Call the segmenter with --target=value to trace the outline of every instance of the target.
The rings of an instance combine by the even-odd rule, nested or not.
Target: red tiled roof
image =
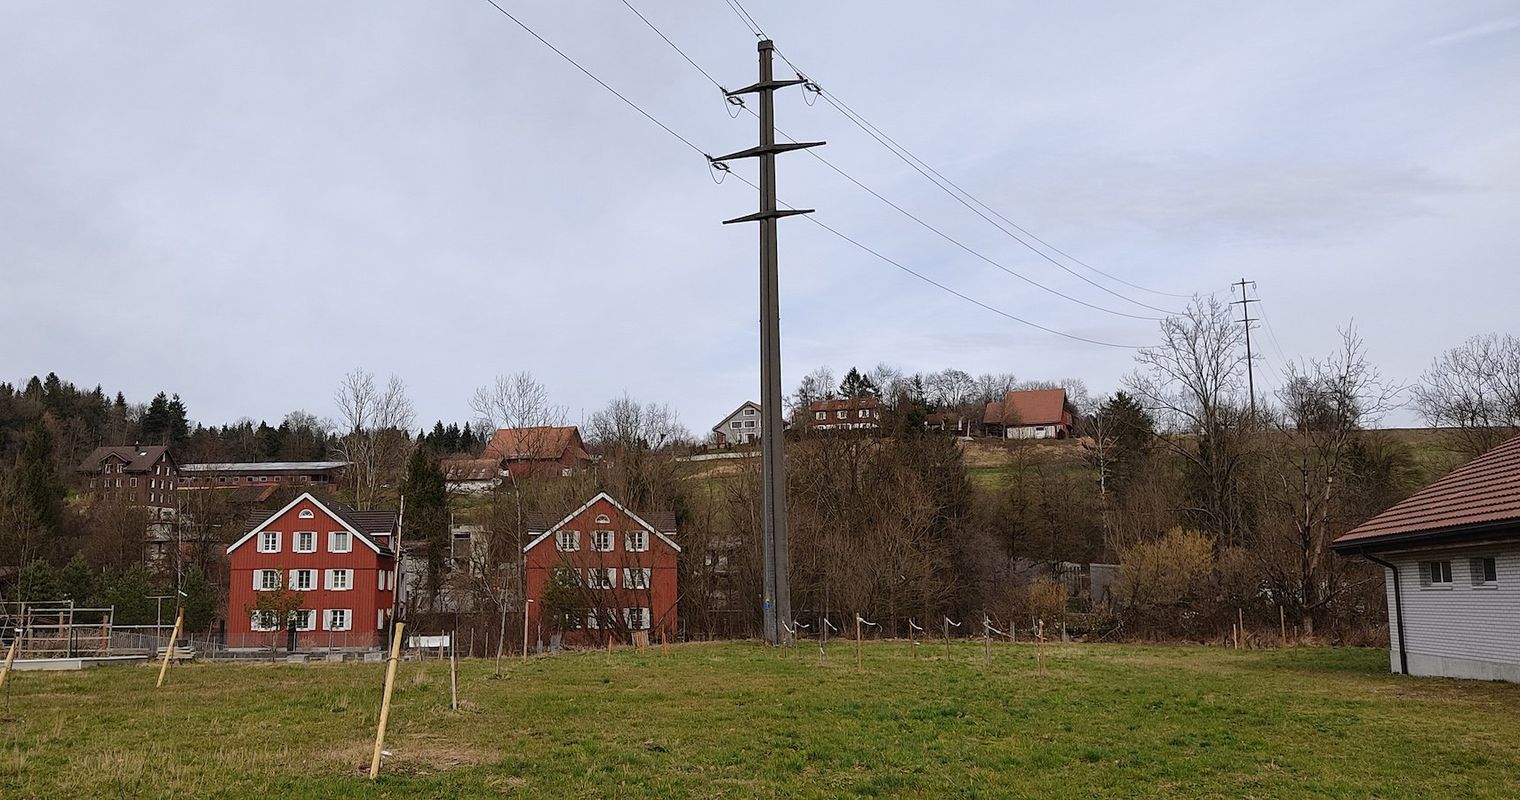
[[[573,450],[572,456],[589,461],[590,457],[583,448],[578,430],[575,426],[541,426],[537,427],[498,429],[483,453],[483,458],[503,458],[509,460],[558,460],[569,450]]]
[[[1346,549],[1426,534],[1453,533],[1476,527],[1486,527],[1507,522],[1520,523],[1520,438],[1516,436],[1379,514],[1336,540],[1332,545],[1337,549]]]
[[[988,402],[984,414],[984,422],[1005,425],[1041,425],[1056,424],[1068,421],[1065,416],[1067,406],[1065,389],[1061,388],[1048,389],[1009,391],[1003,399]]]

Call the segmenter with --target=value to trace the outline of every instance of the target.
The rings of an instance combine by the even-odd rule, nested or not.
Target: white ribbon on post
[[[911,617],[909,620],[910,629],[922,632],[925,630],[921,627],[917,625]]]

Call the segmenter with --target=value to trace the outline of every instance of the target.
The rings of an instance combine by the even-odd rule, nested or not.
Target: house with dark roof
[[[713,442],[719,445],[745,444],[759,441],[761,435],[762,417],[760,405],[753,401],[746,401],[715,425],[712,429]]]
[[[874,430],[880,428],[881,406],[879,398],[872,396],[818,400],[794,411],[794,424],[799,428],[819,431]]]
[[[159,514],[171,513],[176,507],[176,492],[180,479],[179,470],[166,446],[100,446],[89,454],[76,469],[80,491],[92,496],[118,500],[128,505],[148,508]]]
[[[357,511],[342,503],[306,492],[275,512],[251,512],[240,537],[227,547],[228,569],[226,643],[230,649],[282,649],[290,651],[327,651],[366,650],[380,647],[391,622],[397,584],[396,547],[399,536],[399,514],[395,511]],[[284,620],[259,607],[261,594],[299,595],[300,604]]]
[[[1076,411],[1063,388],[1009,391],[1004,398],[988,402],[983,415],[983,428],[987,435],[1011,439],[1041,439],[1045,438],[1064,439],[1070,436]]]
[[[1516,436],[1336,539],[1331,548],[1342,556],[1363,558],[1384,568],[1390,633],[1390,669],[1403,674],[1520,681],[1520,438]]]
[[[538,477],[567,477],[592,465],[593,461],[576,426],[538,426],[532,427],[498,429],[482,453],[482,458],[496,459],[502,462],[508,475],[515,478]]]
[[[673,514],[636,511],[602,491],[574,510],[559,516],[536,516],[528,520],[529,542],[523,548],[526,577],[528,631],[540,642],[571,644],[602,643],[609,639],[628,643],[640,636],[673,637],[678,628],[677,611],[679,546],[676,541],[676,521]]]

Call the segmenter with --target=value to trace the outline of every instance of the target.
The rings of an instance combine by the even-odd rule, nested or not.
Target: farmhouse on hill
[[[611,640],[630,643],[637,632],[674,637],[677,627],[677,563],[679,552],[674,515],[633,511],[603,491],[563,517],[530,519],[528,544],[523,547],[526,572],[528,631],[535,631],[541,648],[546,640],[578,645]]]
[[[567,477],[590,466],[594,463],[576,426],[538,426],[532,427],[498,429],[484,450],[481,458],[501,460],[507,474],[515,478],[538,477]]]
[[[468,495],[484,493],[500,485],[505,468],[502,459],[488,457],[477,459],[446,459],[439,462],[439,466],[445,477],[447,491],[454,494],[464,494]]]
[[[983,423],[987,435],[1013,439],[1041,439],[1045,438],[1064,439],[1070,437],[1075,411],[1064,388],[1009,391],[1003,399],[990,401],[984,410]]]
[[[830,399],[813,401],[797,413],[797,425],[802,428],[822,431],[831,430],[873,430],[879,428],[881,411],[879,399],[873,395],[854,398]]]
[[[713,440],[717,445],[736,444],[745,444],[759,440],[761,435],[762,417],[760,405],[753,401],[746,401],[712,428]]]
[[[231,649],[281,648],[293,651],[328,650],[368,650],[382,645],[394,606],[396,543],[399,536],[399,514],[395,511],[356,511],[339,502],[305,492],[278,511],[251,514],[242,536],[228,546],[227,646]],[[278,595],[293,600],[296,594],[301,600],[285,620],[260,607],[260,596],[267,602]]]
[[[1360,556],[1384,567],[1389,621],[1391,670],[1404,674],[1520,681],[1520,437],[1514,437],[1333,541],[1332,548],[1344,556]]]

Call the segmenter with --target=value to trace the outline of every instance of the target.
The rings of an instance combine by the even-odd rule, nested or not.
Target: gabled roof
[[[391,552],[389,543],[383,546],[374,539],[376,535],[394,535],[400,515],[395,511],[357,511],[342,503],[332,499],[322,500],[310,492],[305,492],[274,513],[257,511],[250,514],[246,521],[243,535],[225,549],[228,554],[263,530],[271,523],[306,499],[323,510],[368,547],[376,552]]]
[[[1495,529],[1508,527],[1520,534],[1520,435],[1462,466],[1335,540],[1332,546],[1339,551],[1424,539],[1490,533]]]
[[[670,536],[675,534],[674,514],[646,515],[634,512],[603,491],[598,493],[578,508],[565,516],[550,524],[544,524],[545,516],[529,520],[529,535],[535,537],[522,549],[525,553],[549,538],[557,531],[595,504],[599,500],[606,500],[631,520],[652,533],[675,551],[680,552],[681,548]]]
[[[569,451],[573,457],[590,461],[590,455],[585,451],[578,429],[574,426],[541,426],[522,428],[503,428],[497,430],[483,452],[482,457],[512,460],[559,460]]]
[[[983,418],[986,423],[1009,425],[1046,425],[1064,422],[1069,406],[1064,388],[1011,391],[1002,399],[989,402],[986,407]]]
[[[439,465],[445,476],[446,481],[450,482],[491,480],[500,477],[501,460],[494,458],[482,458],[480,459],[447,459],[440,461]]]
[[[762,409],[758,402],[746,400],[730,413],[721,419],[721,421],[710,430],[718,432],[724,428],[725,424],[741,413],[745,408],[754,407],[758,412]]]
[[[92,472],[98,470],[102,462],[110,456],[114,456],[126,463],[123,471],[128,473],[149,471],[162,458],[168,456],[168,448],[163,446],[107,446],[94,449],[76,469],[80,472]]]

